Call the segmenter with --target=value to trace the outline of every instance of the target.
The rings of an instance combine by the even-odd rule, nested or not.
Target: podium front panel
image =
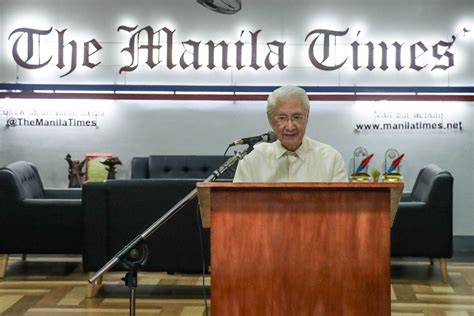
[[[385,186],[381,188],[346,184],[338,186],[281,184],[271,185],[228,184],[210,186],[211,235],[211,297],[212,315],[270,315],[274,316],[301,315],[390,315],[390,189]]]

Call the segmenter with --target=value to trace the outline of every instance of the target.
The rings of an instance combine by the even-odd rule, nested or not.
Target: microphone
[[[237,140],[230,144],[229,143],[229,147],[232,146],[246,144],[252,146],[260,142],[266,142],[270,143],[275,142],[277,138],[276,134],[272,131],[256,136],[243,138]]]

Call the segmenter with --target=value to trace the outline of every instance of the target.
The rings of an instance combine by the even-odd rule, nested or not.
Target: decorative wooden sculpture
[[[106,169],[108,173],[107,178],[107,180],[114,179],[116,179],[116,165],[122,165],[122,163],[118,157],[112,157],[100,162],[106,166]]]
[[[85,163],[85,160],[81,161],[77,160],[73,160],[71,159],[71,155],[68,153],[65,158],[65,159],[68,163],[69,167],[68,168],[68,176],[69,182],[68,187],[71,188],[77,188],[82,187],[82,185],[84,181],[84,177],[85,175],[82,170]]]

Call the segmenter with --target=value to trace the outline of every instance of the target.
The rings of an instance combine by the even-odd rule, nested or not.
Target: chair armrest
[[[37,212],[44,211],[48,209],[52,210],[55,209],[65,210],[73,208],[82,208],[82,199],[25,199],[20,203],[21,207],[34,209],[36,213]]]
[[[44,198],[47,199],[81,199],[82,197],[82,189],[80,188],[55,189],[52,188],[48,188],[44,189]]]
[[[400,202],[399,205],[398,212],[402,211],[400,210],[407,211],[413,211],[422,210],[426,209],[426,203],[424,202],[413,201],[409,202]]]
[[[410,193],[402,193],[402,195],[400,201],[401,202],[413,202],[412,194]]]

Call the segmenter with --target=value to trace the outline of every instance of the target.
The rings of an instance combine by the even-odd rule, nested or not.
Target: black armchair
[[[25,254],[82,254],[83,224],[83,214],[81,197],[82,193],[81,189],[45,189],[37,169],[33,164],[23,161],[18,161],[0,169],[0,278],[4,277],[8,261],[8,254],[18,253]]]
[[[417,177],[412,192],[403,194],[391,232],[391,256],[396,257],[428,257],[433,264],[433,258],[439,258],[444,283],[448,281],[447,264],[447,258],[452,258],[453,248],[453,178],[450,173],[433,164],[422,168]]]

